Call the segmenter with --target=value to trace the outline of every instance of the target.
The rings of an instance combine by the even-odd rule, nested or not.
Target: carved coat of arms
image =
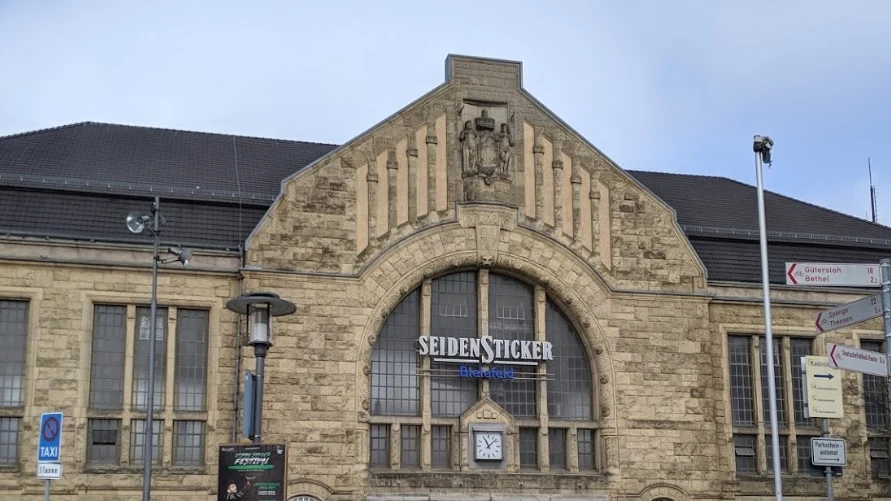
[[[513,163],[513,147],[515,143],[509,123],[502,123],[497,131],[495,120],[488,116],[488,111],[484,108],[479,117],[465,122],[459,136],[462,146],[462,170],[463,176],[479,176],[489,185],[495,178],[509,179],[509,173]]]

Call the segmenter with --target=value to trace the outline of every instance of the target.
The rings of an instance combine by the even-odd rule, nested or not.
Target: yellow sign
[[[841,371],[830,366],[828,357],[805,356],[804,361],[805,377],[805,393],[807,397],[808,411],[808,417],[815,418],[843,418],[843,400]]]

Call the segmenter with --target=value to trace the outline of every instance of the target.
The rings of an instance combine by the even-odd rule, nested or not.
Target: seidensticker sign
[[[528,341],[495,339],[490,336],[484,336],[480,338],[464,338],[429,336],[422,336],[418,338],[420,355],[433,357],[434,361],[460,363],[502,364],[519,365],[536,365],[541,361],[553,360],[553,348],[551,343],[547,341]]]

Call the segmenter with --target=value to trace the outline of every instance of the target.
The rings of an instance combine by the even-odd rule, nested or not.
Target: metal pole
[[[766,232],[762,170],[762,161],[760,152],[756,152],[756,166],[759,222],[764,309],[767,357],[769,405],[769,412],[771,424],[771,438],[776,501],[782,501],[782,487],[779,440],[777,418],[775,373],[773,348],[772,321],[770,306],[770,297]]]
[[[831,466],[825,466],[825,472],[827,488],[827,501],[834,501],[833,478],[833,470]],[[829,426],[829,420],[823,417],[822,422],[822,436],[827,439],[830,435]]]
[[[147,410],[145,429],[143,457],[144,465],[143,492],[143,501],[150,501],[153,454],[153,432],[154,390],[156,320],[157,302],[157,281],[159,254],[159,232],[160,226],[159,197],[155,196],[153,208],[154,225],[152,231],[154,239],[150,317],[150,334],[148,354]]]
[[[45,501],[49,501],[50,499],[50,481],[51,480],[47,479],[45,480],[44,499]]]
[[[880,261],[882,276],[882,299],[884,326],[885,347],[886,355],[891,356],[891,259],[886,258]],[[891,380],[889,380],[888,388],[889,398],[886,405],[891,405]]]
[[[256,359],[256,379],[255,396],[253,436],[252,443],[257,444],[262,443],[262,419],[263,397],[264,376],[265,366],[265,358],[268,350],[268,346],[261,344],[255,344],[254,347]]]

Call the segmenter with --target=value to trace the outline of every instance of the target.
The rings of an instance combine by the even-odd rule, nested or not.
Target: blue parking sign
[[[63,416],[62,412],[55,412],[51,413],[42,413],[39,431],[38,463],[52,462],[50,463],[60,462],[60,451]]]

